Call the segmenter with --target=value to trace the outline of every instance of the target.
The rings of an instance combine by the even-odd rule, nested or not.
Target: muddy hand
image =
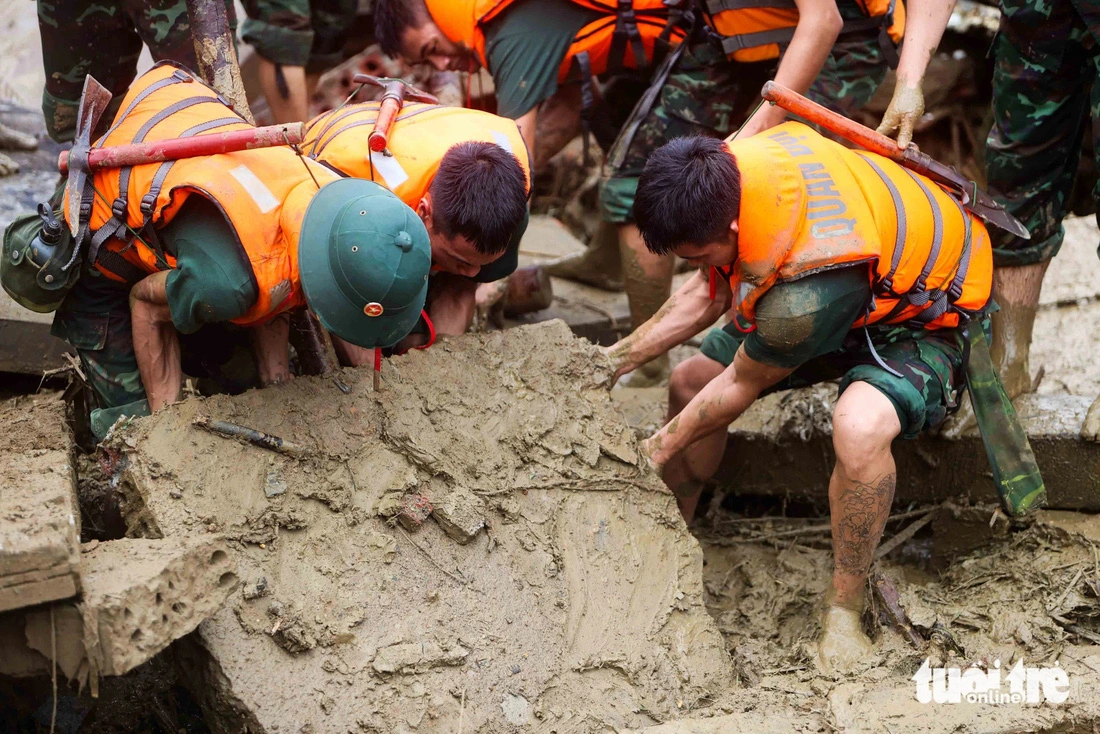
[[[877,129],[878,134],[891,135],[896,131],[898,148],[905,149],[911,141],[916,122],[920,119],[924,111],[924,99],[920,84],[912,86],[899,83],[895,87],[894,93],[881,123]]]

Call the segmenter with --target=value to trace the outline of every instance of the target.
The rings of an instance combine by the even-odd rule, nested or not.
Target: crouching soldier
[[[75,255],[67,225],[42,206],[37,243],[52,241],[46,263],[36,262],[37,249],[18,247],[28,220],[17,221],[5,236],[4,286],[26,305],[57,309],[53,332],[73,345],[102,408],[118,408],[114,413],[142,414],[179,400],[182,374],[178,332],[192,333],[204,325],[229,322],[248,328],[262,384],[274,384],[289,378],[287,311],[308,304],[329,331],[362,348],[388,346],[400,341],[416,324],[425,300],[430,260],[428,237],[420,218],[387,189],[368,181],[345,179],[285,148],[269,148],[97,171],[84,192],[78,246],[84,266],[59,307],[19,292],[17,265],[33,265],[52,284],[78,271],[59,269]],[[208,87],[181,68],[162,63],[138,79],[126,96],[109,132],[95,146],[110,146],[251,128]]]
[[[481,111],[408,102],[403,106],[389,132],[386,152],[373,152],[366,143],[378,117],[379,101],[345,106],[313,119],[307,129],[303,152],[340,175],[372,180],[390,189],[421,218],[430,238],[432,266],[425,319],[401,347],[426,346],[430,334],[459,335],[468,329],[474,317],[477,286],[508,277],[517,268],[519,244],[528,222],[527,200],[530,192],[530,157],[516,122]],[[344,343],[336,344],[345,363],[362,364],[374,355]]]
[[[703,137],[678,139],[652,153],[639,182],[636,211],[646,246],[655,253],[679,255],[701,268],[646,324],[608,350],[621,374],[662,354],[714,323],[732,304],[739,316],[726,327],[709,332],[699,353],[676,367],[670,383],[668,424],[644,443],[644,451],[676,496],[686,519],[692,518],[701,484],[716,472],[725,447],[728,425],[766,392],[838,379],[840,395],[833,413],[833,441],[837,459],[828,487],[835,563],[823,621],[820,662],[827,669],[841,669],[868,652],[871,643],[859,628],[867,573],[892,505],[896,470],[890,444],[900,435],[910,439],[941,422],[955,405],[964,382],[965,324],[981,315],[991,299],[992,249],[985,227],[935,183],[875,154],[850,150],[792,121],[756,137],[729,143]]]

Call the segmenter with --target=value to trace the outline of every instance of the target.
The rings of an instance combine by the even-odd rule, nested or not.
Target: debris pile
[[[132,533],[166,539],[220,535],[228,540],[243,584],[226,605],[187,640],[179,655],[211,725],[221,731],[347,730],[501,731],[529,725],[584,731],[652,725],[712,699],[731,685],[731,669],[721,636],[704,603],[701,550],[682,523],[672,497],[654,475],[638,470],[635,435],[614,408],[605,386],[611,375],[596,347],[573,337],[563,322],[453,340],[387,362],[380,392],[373,391],[370,370],[346,370],[339,375],[347,394],[329,378],[307,378],[239,396],[189,400],[120,431],[113,441],[124,515]],[[214,420],[246,427],[293,445],[292,455],[200,429]]]

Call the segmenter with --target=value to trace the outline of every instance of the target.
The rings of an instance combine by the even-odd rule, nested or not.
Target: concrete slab
[[[1097,255],[1097,247],[1100,243],[1100,233],[1094,217],[1068,217],[1064,222],[1066,234],[1064,242],[1057,256],[1052,260],[1045,276],[1039,305],[1070,305],[1081,299],[1094,299],[1100,296],[1100,260]]]
[[[79,591],[80,534],[75,475],[71,462],[72,439],[65,422],[65,405],[57,395],[16,399],[0,409],[0,424],[6,427],[0,438],[0,611],[72,597]]]

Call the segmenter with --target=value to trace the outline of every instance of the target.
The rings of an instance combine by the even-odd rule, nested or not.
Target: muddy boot
[[[1029,363],[1029,353],[1043,277],[1050,261],[1027,266],[998,268],[994,272],[994,298],[1001,309],[992,314],[992,338],[990,349],[992,359],[1008,396],[1013,399],[1020,395],[1031,391],[1032,385]]]
[[[964,390],[959,399],[959,408],[957,412],[945,419],[940,428],[940,436],[951,439],[957,439],[964,433],[977,425],[969,394]]]
[[[646,249],[639,231],[634,225],[625,225],[619,228],[623,280],[629,304],[632,328],[636,330],[656,313],[670,296],[674,262],[674,258],[654,255]],[[620,384],[631,387],[645,387],[667,383],[670,371],[667,354],[649,362],[623,378]]]
[[[1100,442],[1100,396],[1098,396],[1088,410],[1081,432],[1081,436],[1086,440],[1094,442]]]
[[[3,177],[13,175],[20,171],[20,165],[8,156],[0,152],[0,177]]]
[[[37,139],[33,136],[11,128],[0,123],[0,148],[10,150],[14,150],[29,151],[34,150],[38,147]]]
[[[621,260],[617,225],[602,221],[588,246],[583,252],[565,256],[549,262],[541,266],[549,275],[586,284],[609,291],[621,291],[623,287]]]
[[[855,603],[848,606],[841,606],[835,603],[834,595],[831,590],[827,595],[822,621],[822,633],[813,661],[827,675],[844,675],[867,667],[871,664],[873,655],[873,644],[863,631],[861,623],[862,596],[858,602],[858,610]]]

